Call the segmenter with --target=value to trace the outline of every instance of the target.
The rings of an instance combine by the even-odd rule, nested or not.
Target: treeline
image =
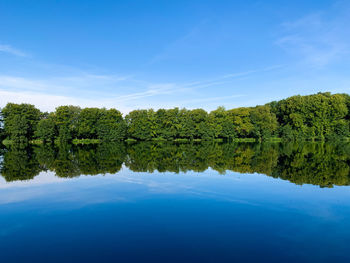
[[[335,185],[350,185],[350,145],[346,143],[285,143],[281,144],[259,143],[255,144],[249,143],[240,144],[234,143],[215,143],[211,142],[182,144],[150,142],[142,142],[134,144],[114,143],[103,143],[95,145],[83,146],[62,145],[58,146],[50,145],[33,146],[25,148],[11,147],[5,151],[0,159],[0,172],[6,181],[25,180],[32,179],[42,171],[51,171],[60,177],[74,177],[82,175],[115,174],[124,166],[135,172],[170,172],[179,173],[191,171],[202,172],[210,168],[224,174],[229,171],[247,174],[258,173],[290,181],[297,184],[313,184],[325,187],[331,187]]]
[[[75,139],[86,140],[107,141],[138,140],[142,141],[159,140],[211,140],[215,139],[228,140],[251,138],[258,140],[265,140],[270,138],[279,137],[286,140],[329,140],[350,137],[350,95],[344,94],[319,93],[314,95],[302,96],[295,96],[279,101],[275,101],[262,106],[250,107],[245,107],[227,110],[221,107],[209,113],[202,109],[189,110],[176,108],[172,109],[146,110],[133,110],[123,118],[122,114],[116,109],[83,108],[72,106],[62,106],[57,108],[55,112],[43,113],[32,105],[28,104],[18,104],[8,103],[1,111],[1,126],[0,135],[2,139],[6,138],[12,142],[24,144],[36,140],[46,143],[58,142],[65,143],[70,142]]]

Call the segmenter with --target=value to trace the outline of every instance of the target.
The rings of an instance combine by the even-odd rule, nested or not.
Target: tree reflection
[[[40,173],[41,169],[37,160],[33,153],[33,149],[29,147],[25,148],[26,147],[18,147],[18,145],[14,145],[3,154],[3,162],[1,168],[1,174],[7,182],[11,181],[20,180],[28,180],[33,178]]]
[[[289,147],[288,151],[280,151],[279,163],[274,171],[273,176],[290,181],[297,184],[312,184],[319,185],[323,187],[330,187],[334,185],[348,185],[350,181],[349,159],[349,147],[344,147],[344,145],[320,144],[313,143],[315,144],[293,145],[287,147]]]
[[[73,177],[81,175],[114,174],[120,171],[123,165],[135,172],[173,172],[177,173],[191,171],[202,172],[210,168],[222,174],[231,171],[242,173],[258,173],[290,181],[296,184],[312,184],[330,188],[334,185],[350,185],[350,144],[313,143],[295,144],[270,144],[266,143],[256,144],[215,143],[211,142],[186,144],[141,142],[134,144],[114,143],[84,146],[79,147],[66,144],[62,144],[58,147],[45,145],[39,147],[23,148],[14,146],[0,152],[0,171],[6,181],[23,180],[31,179],[42,171],[50,170],[60,177]]]

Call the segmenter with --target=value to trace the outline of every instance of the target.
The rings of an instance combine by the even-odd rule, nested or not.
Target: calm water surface
[[[349,262],[350,226],[350,153],[348,145],[313,144],[297,145],[210,144],[190,145],[145,144],[131,145],[103,145],[87,147],[48,147],[3,149],[0,160],[0,252],[1,262],[219,262]]]

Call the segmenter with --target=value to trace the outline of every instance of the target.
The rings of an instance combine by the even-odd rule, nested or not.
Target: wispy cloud
[[[317,67],[323,67],[335,61],[343,59],[349,55],[350,41],[350,28],[345,26],[348,22],[350,14],[350,10],[342,8],[338,5],[330,11],[326,12],[319,12],[310,14],[293,21],[286,22],[282,24],[282,35],[275,43],[288,52],[298,57],[307,64]]]
[[[58,85],[52,85],[46,81],[44,80],[31,79],[20,77],[4,75],[0,75],[0,88],[16,89],[33,91],[46,90],[49,88],[54,89],[58,89],[61,87]]]
[[[27,57],[29,55],[24,52],[9,45],[0,44],[0,52],[6,53],[17,56],[23,57]]]
[[[178,50],[180,50],[188,48],[194,45],[194,42],[196,42],[196,39],[201,32],[201,30],[202,26],[206,24],[206,21],[202,21],[196,25],[183,35],[174,40],[163,48],[160,52],[153,57],[148,64],[153,64],[166,60],[173,57],[177,54]]]
[[[279,65],[258,69],[241,72],[226,74],[209,79],[184,83],[168,82],[170,83],[157,83],[138,80],[131,76],[107,75],[84,73],[63,77],[39,78],[29,78],[4,75],[0,75],[0,108],[9,102],[34,104],[43,111],[52,111],[57,107],[63,105],[75,105],[83,107],[95,107],[118,108],[121,112],[126,113],[136,108],[147,108],[192,107],[197,104],[201,103],[218,102],[221,106],[223,101],[245,95],[240,93],[238,94],[227,94],[219,97],[206,95],[200,93],[204,88],[213,87],[218,87],[231,82],[238,78],[253,76],[256,74],[274,70],[282,67]]]
[[[170,95],[176,93],[187,93],[206,88],[221,85],[227,83],[229,83],[235,79],[242,77],[246,77],[250,75],[276,70],[284,66],[282,65],[275,65],[268,67],[241,72],[232,73],[209,79],[205,80],[191,82],[185,83],[176,83],[154,84],[148,84],[147,90],[142,92],[138,92],[130,94],[124,96],[120,96],[116,97],[116,101],[129,101],[133,100],[142,99],[148,97],[160,95]],[[200,103],[221,100],[231,98],[245,96],[241,94],[237,94],[235,95],[230,95],[219,97],[200,98],[188,100],[177,101],[175,106],[185,106],[188,104]]]
[[[184,100],[179,103],[179,105],[173,105],[179,107],[190,106],[191,108],[196,105],[198,104],[209,103],[215,102],[215,106],[214,108],[218,107],[219,105],[223,105],[227,100],[231,100],[235,98],[238,98],[246,96],[242,94],[236,94],[238,95],[233,95],[221,96],[205,98],[199,98],[187,100]],[[219,104],[216,103],[219,102]]]
[[[198,89],[203,88],[220,85],[222,84],[229,83],[237,79],[250,76],[255,76],[254,74],[262,73],[280,69],[281,68],[285,66],[283,65],[272,65],[274,66],[270,66],[258,69],[254,69],[245,71],[231,73],[223,75],[209,79],[200,81],[192,82],[183,85],[187,87],[198,88]]]
[[[80,94],[89,95],[90,93],[95,94],[96,92],[100,95],[104,93],[100,88],[106,89],[106,93],[109,92],[108,88],[112,89],[112,88],[123,85],[123,83],[130,80],[128,76],[106,75],[99,75],[80,73],[81,74],[59,77],[33,77],[33,78],[8,75],[0,75],[0,88],[13,91],[15,90],[22,91],[45,91],[52,94],[60,94],[68,92],[74,95],[74,91]]]
[[[4,76],[0,76],[0,107],[5,106],[8,102],[21,103],[29,103],[35,105],[40,109],[44,111],[52,111],[57,107],[63,105],[75,105],[83,107],[97,107],[116,108],[122,112],[127,113],[137,107],[149,107],[147,100],[147,98],[160,96],[169,96],[172,94],[178,94],[186,91],[186,89],[180,86],[173,84],[148,84],[140,89],[144,91],[134,92],[129,92],[119,96],[120,90],[116,87],[116,92],[107,94],[102,90],[99,94],[96,90],[94,96],[86,96],[86,94],[77,95],[78,91],[68,93],[64,92],[59,93],[58,90],[65,91],[70,89],[73,90],[75,85],[59,86],[55,83],[47,80],[32,80],[24,78],[20,78]],[[154,108],[158,105],[165,105],[161,102],[154,104]],[[57,92],[49,92],[53,90]]]
[[[170,94],[174,93],[175,91],[179,91],[179,87],[173,84],[158,84],[154,85],[150,85],[145,91],[132,93],[125,95],[120,96],[116,96],[116,100],[119,101],[128,101],[146,98],[147,97],[155,96],[159,95]]]
[[[95,100],[91,99],[87,99],[69,96],[55,95],[42,92],[20,91],[8,91],[0,90],[0,107],[5,106],[8,102],[19,103],[29,103],[35,105],[40,109],[44,111],[53,111],[57,107],[63,105],[75,105],[83,107],[111,107],[111,104],[109,100],[101,99]],[[130,109],[125,108],[121,105],[117,108],[123,112],[128,112]]]
[[[129,109],[126,105],[130,102],[135,101],[141,101],[146,98],[185,92],[190,89],[175,83],[151,83],[144,81],[138,81],[128,77],[102,75],[84,74],[66,77],[42,78],[28,78],[4,75],[0,75],[0,107],[5,105],[8,102],[14,102],[19,103],[24,102],[36,105],[45,110],[53,110],[57,106],[70,104],[79,105],[83,107],[117,107],[126,113]]]

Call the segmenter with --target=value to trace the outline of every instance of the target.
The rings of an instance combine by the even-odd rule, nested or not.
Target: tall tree
[[[251,137],[254,126],[250,118],[250,113],[252,109],[250,108],[238,108],[234,109],[228,110],[228,114],[230,119],[232,119],[234,125],[235,133],[239,138],[244,138]]]
[[[107,110],[105,109],[101,109],[100,111],[99,118],[96,124],[96,127],[97,137],[103,141],[120,141],[125,139],[127,130],[126,122],[123,118],[121,113],[118,110],[114,109]]]
[[[83,108],[79,113],[77,124],[77,136],[78,138],[89,139],[93,139],[97,138],[97,125],[101,116],[101,114],[102,110],[97,108]]]
[[[130,112],[126,117],[126,121],[128,129],[128,136],[135,139],[142,140],[150,140],[156,136],[156,132],[155,113],[152,109],[148,110],[135,110]]]
[[[80,107],[72,106],[61,106],[57,108],[56,107],[55,116],[55,123],[58,130],[59,141],[63,143],[65,143],[69,141],[74,138],[77,138],[78,130],[78,122],[81,109]]]
[[[218,107],[217,109],[209,113],[209,122],[211,126],[212,124],[214,131],[214,136],[217,138],[232,139],[237,136],[236,135],[233,119],[225,109],[224,107]]]
[[[27,104],[19,104],[9,103],[2,109],[2,113],[4,124],[4,129],[6,134],[9,138],[15,142],[22,142],[20,143],[26,142],[34,138],[34,132],[39,121],[41,116],[41,112],[33,105]]]
[[[251,109],[250,115],[251,123],[253,124],[254,128],[252,134],[255,138],[264,139],[268,138],[274,135],[278,128],[278,124],[277,119],[275,114],[271,112],[271,108],[268,104],[264,106],[258,106]]]
[[[347,136],[348,132],[348,125],[346,125],[346,117],[348,114],[348,108],[346,102],[346,97],[340,94],[331,95],[330,93],[319,93],[314,95],[302,96],[295,96],[279,101],[276,112],[282,127],[288,125],[292,128],[294,137],[298,139],[320,139],[322,140],[328,137],[336,134],[340,136]]]
[[[49,116],[42,119],[38,122],[37,127],[35,132],[35,136],[39,139],[43,141],[44,143],[48,142],[51,143],[54,141],[56,134],[56,130],[55,123],[54,119],[53,114],[49,115]]]

